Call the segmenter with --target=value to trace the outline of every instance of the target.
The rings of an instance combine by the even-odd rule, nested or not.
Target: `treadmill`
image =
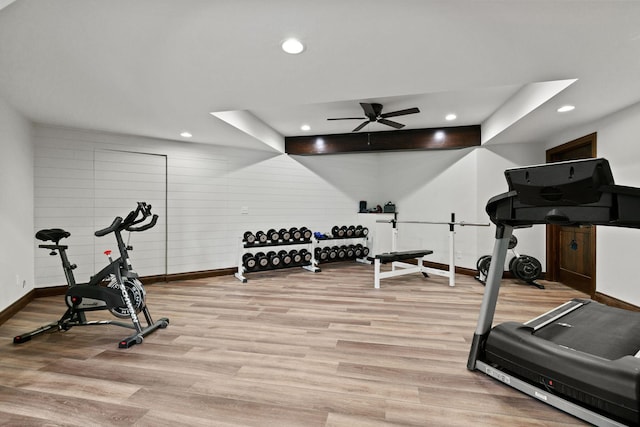
[[[588,299],[575,299],[525,323],[508,322],[492,327],[502,274],[502,270],[513,229],[537,224],[592,225],[640,228],[640,188],[615,185],[607,159],[586,159],[505,170],[509,191],[489,199],[486,210],[496,227],[495,244],[477,325],[467,364],[468,370],[478,370],[537,399],[595,425],[606,426],[640,425],[640,313],[607,306]]]

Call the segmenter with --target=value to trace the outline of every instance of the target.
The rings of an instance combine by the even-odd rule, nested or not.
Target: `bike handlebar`
[[[97,231],[93,234],[97,237],[100,237],[112,232],[116,231],[122,223],[122,218],[118,216],[118,217],[115,218],[113,222],[109,227]]]
[[[131,226],[126,228],[127,231],[138,232],[146,230],[151,228],[156,225],[156,223],[158,219],[158,215],[154,214],[151,221],[147,224],[143,225],[139,227],[133,227]]]
[[[155,226],[155,225],[159,216],[154,214],[151,221],[144,225],[137,227],[133,226],[146,220],[151,215],[151,205],[149,205],[145,202],[137,202],[138,205],[136,209],[132,211],[126,216],[124,220],[120,217],[116,217],[111,225],[104,229],[99,230],[94,233],[96,237],[100,237],[112,232],[126,230],[132,232],[137,232],[146,230]]]

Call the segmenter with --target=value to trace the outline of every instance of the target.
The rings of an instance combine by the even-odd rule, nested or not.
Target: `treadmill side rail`
[[[627,425],[618,422],[560,397],[532,385],[487,364],[481,361],[476,361],[476,366],[478,370],[520,391],[543,402],[597,426],[606,427],[624,427]]]

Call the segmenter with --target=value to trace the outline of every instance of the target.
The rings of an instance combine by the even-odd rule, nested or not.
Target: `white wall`
[[[573,129],[556,136],[547,144],[547,148],[554,147],[590,133],[597,132],[597,156],[606,158],[610,164],[616,184],[640,187],[640,103],[588,125]],[[638,247],[640,247],[640,231],[633,229],[617,229],[613,227],[597,227],[596,277],[597,291],[602,293],[636,305],[640,305],[640,292],[638,292],[636,282],[638,275],[635,268],[638,261]]]
[[[490,198],[508,190],[508,186],[504,174],[505,170],[510,168],[545,163],[545,150],[543,144],[497,144],[495,145],[486,145],[478,150],[478,164],[477,183],[479,218],[489,219],[485,209],[487,203]],[[542,264],[544,271],[546,263],[545,228],[542,224],[527,228],[516,229],[513,234],[518,238],[517,253],[530,255],[538,259]],[[495,226],[488,228],[477,228],[478,242],[477,250],[479,256],[492,253],[495,236]],[[507,253],[506,264],[511,258],[513,254]]]
[[[544,162],[544,148],[534,145],[505,144],[457,150],[427,151],[386,153],[379,155],[380,170],[379,187],[381,199],[395,201],[400,221],[449,222],[452,213],[456,213],[456,221],[479,223],[490,223],[484,208],[489,198],[508,190],[503,171],[508,168]],[[398,250],[431,249],[435,253],[428,259],[441,263],[448,263],[449,239],[448,225],[398,224]],[[456,227],[455,248],[456,266],[475,269],[478,256],[492,253],[495,227],[460,227]],[[544,263],[544,230],[522,229],[515,232],[520,240],[519,251],[536,257]]]
[[[93,211],[69,210],[68,206],[93,206],[94,190],[94,153],[105,148],[167,156],[167,259],[166,271],[170,274],[232,267],[237,265],[240,239],[244,232],[305,225],[315,231],[329,231],[333,225],[350,225],[355,223],[359,200],[375,199],[376,187],[370,183],[378,176],[376,156],[358,155],[296,158],[275,152],[242,150],[225,147],[42,126],[37,126],[35,133],[36,188],[35,203],[35,229],[58,227],[67,229],[73,235],[68,239],[70,260],[79,265],[75,276],[82,282],[100,266],[94,264],[94,254],[103,250],[91,243],[82,245],[83,236],[91,236],[96,229],[109,225],[94,223]],[[60,285],[64,283],[58,260],[40,249],[36,254],[36,286]],[[141,275],[158,273],[137,268]],[[131,255],[135,266],[135,250]]]
[[[3,310],[33,289],[34,282],[33,213],[33,148],[30,135],[30,123],[0,99],[0,145],[2,152],[0,159],[0,235],[2,239],[0,258],[0,310]]]

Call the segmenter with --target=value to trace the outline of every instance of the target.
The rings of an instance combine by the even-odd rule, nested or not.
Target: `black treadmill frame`
[[[505,174],[510,190],[490,199],[486,208],[491,220],[496,226],[495,243],[476,329],[473,339],[467,365],[468,370],[478,370],[541,401],[593,424],[603,426],[625,426],[621,422],[581,405],[497,367],[487,362],[485,352],[485,344],[490,334],[502,277],[502,270],[496,266],[504,265],[510,239],[514,228],[527,227],[537,224],[594,225],[640,228],[640,189],[615,185],[608,161],[604,159],[588,159],[555,163],[506,170]]]

